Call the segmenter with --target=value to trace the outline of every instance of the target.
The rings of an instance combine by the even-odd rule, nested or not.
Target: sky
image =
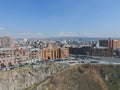
[[[47,37],[55,37],[70,36],[89,37],[120,37],[120,0],[0,0],[0,36],[4,36],[4,35],[13,37],[17,38],[18,37],[40,37],[38,38]]]

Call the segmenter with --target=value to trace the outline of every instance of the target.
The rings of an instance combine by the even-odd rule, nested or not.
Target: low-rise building
[[[16,63],[18,63],[14,61],[14,55],[13,54],[14,50],[11,48],[0,48],[0,65],[1,67],[10,66]]]
[[[40,60],[41,58],[41,49],[37,48],[32,48],[30,51],[30,56],[29,54],[30,58],[30,59],[35,60]]]
[[[30,59],[29,54],[29,53],[26,49],[20,48],[21,49],[18,48],[16,49],[14,49],[14,60],[18,61],[20,63],[25,62],[25,61]]]

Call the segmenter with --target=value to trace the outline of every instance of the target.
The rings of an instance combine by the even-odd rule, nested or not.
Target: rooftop
[[[0,48],[0,50],[13,50],[13,48]]]

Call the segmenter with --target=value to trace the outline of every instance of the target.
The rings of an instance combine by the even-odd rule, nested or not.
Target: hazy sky
[[[0,0],[0,36],[4,35],[8,35],[16,37],[39,37],[58,36],[75,36],[102,37],[120,37],[120,0]]]

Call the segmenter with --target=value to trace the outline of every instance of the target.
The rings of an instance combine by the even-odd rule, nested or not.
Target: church
[[[57,42],[55,46],[53,45],[49,42],[47,47],[42,49],[42,60],[52,60],[59,59],[63,58],[61,59],[68,57],[69,57],[69,48],[67,48],[59,47],[58,43]]]

